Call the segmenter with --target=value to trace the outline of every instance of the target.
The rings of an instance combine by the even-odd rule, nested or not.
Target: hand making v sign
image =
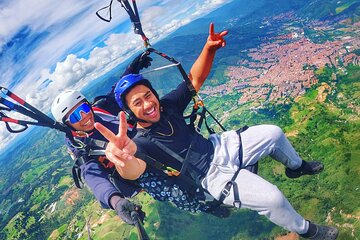
[[[121,176],[126,179],[132,180],[136,179],[146,170],[146,164],[143,160],[133,157],[137,149],[136,145],[127,135],[127,127],[128,129],[125,113],[120,111],[119,116],[120,123],[119,124],[119,131],[116,135],[110,130],[101,124],[99,123],[95,123],[95,127],[109,142],[106,148],[105,152],[107,159],[115,164],[116,168]]]

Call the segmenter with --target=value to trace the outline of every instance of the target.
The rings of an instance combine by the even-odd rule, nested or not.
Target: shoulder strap
[[[81,176],[81,170],[79,166],[75,164],[74,164],[72,168],[72,176],[76,187],[80,189],[82,189],[84,184],[84,183]]]
[[[162,172],[169,176],[177,176],[181,173],[175,169],[172,168],[165,165],[148,155],[141,152],[137,152],[136,155],[141,159],[145,161],[149,166],[153,167],[161,172]]]
[[[188,159],[195,158],[200,158],[199,154],[194,150],[194,146],[195,141],[193,140],[191,143],[186,156],[185,159],[160,142],[154,139],[147,133],[142,133],[143,136],[150,141],[167,154],[176,160],[182,163],[181,171],[176,171],[179,173],[176,176],[187,185],[189,190],[196,191],[196,195],[201,198],[204,197],[204,190],[201,185],[200,180],[201,174],[196,168],[192,167],[188,167],[189,163]],[[152,159],[150,160],[148,165],[155,166],[162,163],[144,154],[146,156],[142,156],[146,159]],[[165,167],[168,168],[170,167]]]
[[[77,146],[73,146],[74,148],[74,152],[76,149],[77,153],[75,154],[69,149],[71,151],[70,155],[73,159],[75,161],[72,168],[72,176],[76,187],[82,189],[84,184],[81,173],[81,168],[79,167],[89,161],[91,160],[90,156],[100,156],[105,155],[104,149],[100,150],[102,149],[97,150],[91,149],[95,146],[101,148],[107,147],[106,146],[106,142],[104,141],[92,139],[86,139],[85,142],[80,140],[81,139],[76,139],[77,143]]]
[[[154,139],[147,133],[144,134],[144,135],[146,138],[147,139],[156,145],[156,146],[169,155],[173,158],[180,162],[180,163],[184,163],[185,159],[180,156],[176,153],[167,147],[165,145]]]

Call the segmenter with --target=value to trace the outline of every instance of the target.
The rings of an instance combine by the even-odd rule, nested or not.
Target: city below
[[[326,40],[321,43],[316,43],[306,36],[304,28],[288,26],[286,30],[288,33],[264,39],[262,44],[256,48],[243,50],[241,53],[247,57],[239,60],[237,66],[229,66],[224,74],[229,80],[224,84],[213,87],[214,86],[204,88],[201,93],[208,95],[224,95],[229,94],[235,91],[242,93],[239,99],[239,104],[245,103],[249,101],[260,100],[260,102],[272,101],[273,102],[283,102],[288,97],[294,98],[305,93],[305,91],[318,81],[315,74],[315,70],[328,66],[332,67],[338,73],[333,75],[334,83],[337,78],[336,74],[346,74],[345,66],[349,64],[360,65],[360,60],[359,56],[352,52],[360,47],[360,23],[351,24],[345,20],[337,25],[342,29],[336,29],[332,23],[318,21],[310,23],[312,30],[317,34],[311,38],[318,38],[330,32],[342,32],[331,40]],[[269,21],[264,24],[270,24]],[[286,15],[282,17],[290,17]]]

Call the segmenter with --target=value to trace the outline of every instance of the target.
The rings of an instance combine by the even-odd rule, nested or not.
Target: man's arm
[[[220,33],[214,33],[214,25],[215,24],[211,23],[209,29],[209,35],[205,44],[202,51],[190,70],[189,77],[196,91],[198,92],[203,84],[209,73],[210,72],[215,55],[216,51],[220,48],[225,47],[226,43],[223,37],[227,35],[228,31],[223,31]]]
[[[95,160],[94,161],[90,161],[86,163],[81,166],[81,170],[83,178],[87,186],[89,187],[96,198],[101,204],[103,208],[114,208],[110,204],[111,197],[114,195],[121,195],[111,182],[109,181],[108,176],[109,175],[103,168],[100,163]]]
[[[120,77],[121,78],[126,75],[131,74],[139,74],[140,70],[144,69],[142,68],[149,68],[147,67],[151,66],[151,62],[153,59],[149,56],[149,52],[143,52],[133,59],[133,60],[127,67]],[[110,95],[114,94],[114,90],[117,83],[118,82],[115,82],[111,89],[111,92],[107,94]]]
[[[97,160],[92,160],[82,165],[81,168],[83,178],[86,184],[90,189],[103,208],[109,208],[114,209],[123,221],[134,226],[134,222],[131,217],[131,211],[138,211],[143,220],[145,213],[141,211],[141,207],[135,204],[124,198],[123,194],[119,192],[111,182],[108,177],[109,175]],[[129,187],[128,191],[137,191],[130,186]],[[124,190],[125,192],[128,190]]]

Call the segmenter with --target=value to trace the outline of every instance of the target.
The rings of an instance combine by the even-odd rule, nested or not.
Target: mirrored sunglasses
[[[82,120],[82,117],[81,112],[88,114],[91,110],[91,108],[87,102],[84,102],[71,112],[71,113],[66,120],[66,122],[70,122],[72,124],[76,123]]]

